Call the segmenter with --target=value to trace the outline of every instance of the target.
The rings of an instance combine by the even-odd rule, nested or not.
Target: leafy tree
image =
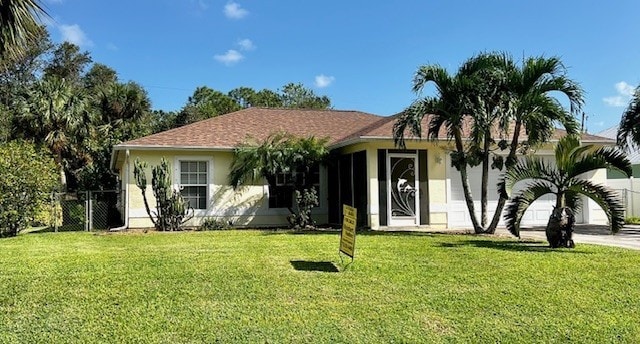
[[[0,144],[0,184],[0,237],[9,236],[14,236],[28,224],[31,219],[35,216],[38,209],[49,200],[51,192],[57,188],[58,184],[57,172],[58,168],[55,162],[46,152],[36,149],[35,145],[26,142],[14,141],[8,143]]]
[[[231,185],[236,189],[245,184],[265,178],[270,186],[276,186],[276,175],[284,173],[301,172],[308,173],[312,167],[322,163],[329,153],[326,146],[327,140],[313,137],[299,138],[283,133],[277,133],[270,136],[259,144],[246,142],[236,147],[229,175]],[[310,178],[296,178],[301,174],[295,173],[294,190],[298,204],[297,209],[289,208],[291,215],[289,219],[291,225],[297,228],[304,228],[313,224],[310,215],[311,209],[317,202],[317,193]]]
[[[247,108],[253,106],[256,96],[256,92],[252,88],[246,87],[241,87],[231,90],[227,95],[234,101],[242,108]]]
[[[597,203],[604,211],[609,221],[611,232],[616,232],[624,225],[624,207],[617,193],[613,190],[580,177],[585,173],[599,169],[608,168],[617,169],[631,176],[631,164],[622,152],[613,147],[605,147],[597,148],[592,145],[581,146],[578,136],[564,136],[555,148],[555,164],[549,163],[538,157],[529,157],[519,162],[505,173],[498,186],[504,198],[508,198],[517,183],[524,182],[524,188],[515,194],[506,208],[505,220],[507,229],[514,235],[519,237],[519,227],[523,214],[534,201],[547,194],[553,194],[556,198],[556,204],[549,220],[546,230],[546,235],[551,247],[573,247],[572,234],[574,221],[573,214],[580,204],[580,194],[588,197]]]
[[[168,130],[174,128],[176,123],[177,113],[172,111],[154,110],[149,114],[149,121],[152,133],[156,133]]]
[[[253,98],[252,106],[260,107],[273,108],[278,108],[283,107],[282,97],[277,93],[268,89],[264,89],[257,92]]]
[[[118,82],[117,72],[108,66],[100,63],[94,63],[87,72],[82,78],[83,83],[85,88],[91,93],[97,93],[102,88],[107,88],[114,84]]]
[[[82,53],[77,45],[68,42],[64,42],[54,48],[52,55],[52,58],[44,69],[45,77],[55,77],[66,80],[66,82],[75,87],[80,85],[84,71],[92,61],[90,54],[86,51]]]
[[[230,97],[220,92],[204,86],[196,89],[191,97],[189,97],[187,104],[178,115],[176,119],[176,124],[180,126],[192,123],[198,121],[239,110],[240,106]]]
[[[41,4],[39,0],[5,0],[0,3],[0,58],[4,59],[8,57],[14,58],[24,53],[29,43],[35,39],[40,29],[40,18],[48,15]]]
[[[327,109],[331,107],[331,100],[326,96],[317,96],[314,91],[305,87],[300,83],[290,83],[285,85],[284,85],[281,91],[282,106],[286,108],[311,109]]]
[[[617,143],[624,148],[628,148],[630,144],[640,148],[640,86],[635,91],[632,100],[623,114],[620,123],[617,138]]]
[[[405,147],[405,136],[407,132],[419,139],[422,135],[422,121],[425,115],[431,114],[427,136],[432,139],[437,139],[441,130],[445,129],[448,137],[454,141],[454,150],[451,154],[452,164],[460,173],[466,204],[476,233],[495,231],[506,200],[500,198],[492,221],[488,224],[488,177],[490,168],[502,169],[506,165],[507,169],[515,163],[517,152],[547,141],[552,135],[555,123],[561,123],[569,133],[577,132],[577,120],[571,115],[579,110],[583,102],[582,93],[578,85],[564,75],[564,68],[558,58],[528,58],[520,68],[514,64],[510,56],[497,53],[483,53],[469,59],[458,70],[457,74],[451,75],[442,67],[435,65],[420,66],[414,80],[414,91],[419,94],[428,83],[435,83],[437,96],[420,98],[401,114],[394,125],[394,137],[397,146]],[[467,167],[481,165],[482,170],[481,191],[481,218],[478,222],[469,185]],[[555,91],[565,94],[571,103],[571,114],[551,94]],[[522,129],[528,133],[528,141],[520,142]],[[495,152],[508,150],[506,161]],[[467,143],[463,139],[466,134],[470,139]]]
[[[146,196],[147,180],[145,169],[149,168],[147,164],[137,159],[134,164],[134,175],[137,187],[141,190],[145,207],[149,217],[158,231],[177,231],[187,221],[193,217],[194,211],[188,202],[184,200],[179,191],[173,189],[172,185],[171,170],[170,164],[162,157],[160,165],[152,167],[152,181],[151,185],[153,194],[156,200],[156,206],[155,210],[151,210]]]

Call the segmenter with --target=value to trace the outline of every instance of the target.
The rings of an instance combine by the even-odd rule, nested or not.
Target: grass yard
[[[640,342],[640,252],[580,244],[575,250],[547,250],[542,243],[520,243],[515,240],[470,236],[391,234],[362,234],[357,237],[355,263],[342,273],[321,271],[341,264],[337,253],[339,234],[300,234],[254,231],[200,232],[128,234],[55,233],[31,234],[0,240],[0,343],[71,342],[165,343],[256,342],[384,343],[393,342],[527,343],[572,342],[581,343]]]

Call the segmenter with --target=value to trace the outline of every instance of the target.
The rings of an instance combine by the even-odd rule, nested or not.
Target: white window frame
[[[209,210],[213,208],[213,179],[213,175],[214,167],[213,158],[209,156],[176,156],[174,160],[174,190],[180,191],[182,187],[180,182],[181,172],[181,162],[190,162],[195,161],[199,162],[203,161],[207,163],[207,180],[206,189],[207,193],[206,198],[206,209],[194,209],[194,216],[205,216]],[[190,184],[187,186],[192,186],[196,184]]]

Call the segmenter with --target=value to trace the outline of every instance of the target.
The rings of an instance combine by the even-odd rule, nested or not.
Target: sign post
[[[339,251],[350,257],[351,257],[353,263],[355,248],[356,225],[357,221],[357,209],[353,207],[347,205],[343,205],[343,222],[340,241],[340,247]]]

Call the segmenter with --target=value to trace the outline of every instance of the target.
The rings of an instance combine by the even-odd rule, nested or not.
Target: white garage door
[[[448,220],[450,228],[467,228],[472,227],[472,223],[469,214],[464,198],[463,190],[459,171],[449,165],[448,166],[448,172],[450,196]],[[555,202],[554,196],[550,194],[542,197],[533,203],[524,214],[521,224],[522,227],[539,226],[545,226],[547,223]],[[481,181],[482,171],[480,166],[468,169],[469,179],[469,183],[474,201],[474,205],[478,221],[480,221],[480,215],[481,205],[480,201]],[[488,223],[492,218],[498,201],[497,184],[501,172],[497,170],[490,170],[488,188]],[[581,223],[583,215],[580,213],[576,215],[576,221]],[[514,193],[524,185],[519,183],[514,189]],[[503,226],[505,221],[501,218],[499,226]]]

